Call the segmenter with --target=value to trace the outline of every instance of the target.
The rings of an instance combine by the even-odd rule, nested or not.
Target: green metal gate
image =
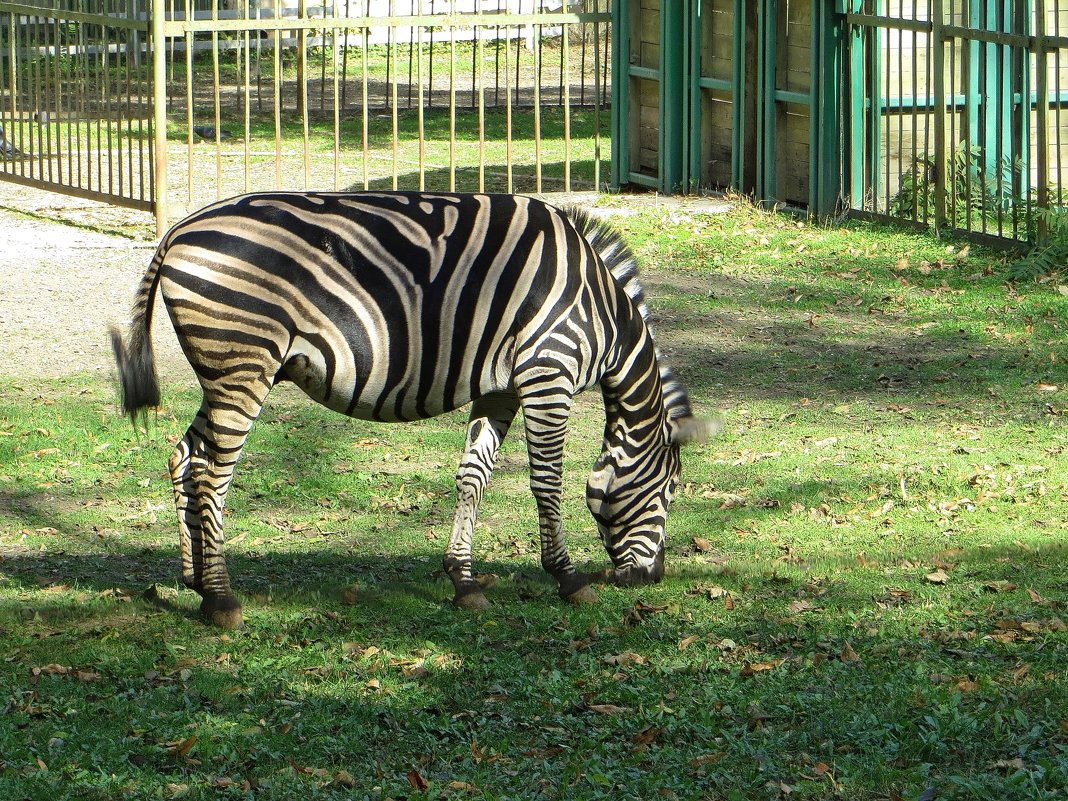
[[[821,134],[838,119],[838,94],[832,89],[840,64],[842,31],[830,0],[686,0],[682,2],[627,0],[616,5],[614,52],[615,99],[613,177],[616,184],[634,183],[669,192],[731,187],[757,198],[830,211],[837,201],[839,174],[838,142]],[[653,139],[652,122],[660,121]]]
[[[1068,48],[1068,17],[1057,6],[1047,11],[1044,0],[919,0],[911,5],[889,0],[850,0],[843,16],[850,27],[847,130],[848,198],[852,209],[1015,241],[1039,239],[1047,217],[1061,207],[1060,170],[1062,155],[1061,91],[1062,55]]]

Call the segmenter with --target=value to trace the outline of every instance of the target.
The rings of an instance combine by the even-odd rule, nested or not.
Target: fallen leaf
[[[785,657],[767,661],[751,663],[745,663],[741,672],[742,677],[748,677],[760,672],[770,671],[782,665],[786,661]]]
[[[476,794],[480,792],[477,786],[463,781],[452,781],[447,786],[448,789],[460,792],[464,792],[472,794]]]
[[[954,686],[955,689],[963,693],[973,692],[980,689],[980,685],[976,682],[969,679],[959,679]]]
[[[1003,759],[995,761],[994,766],[996,769],[1009,770],[1024,770],[1025,764],[1021,757],[1017,757],[1012,759]]]
[[[669,608],[667,605],[661,606],[655,606],[647,605],[639,599],[627,613],[624,618],[623,625],[629,628],[643,623],[646,618],[652,615],[664,612]]]
[[[359,600],[359,589],[357,585],[350,585],[342,590],[341,597],[341,601],[346,605],[352,606],[357,604]]]
[[[636,664],[640,665],[646,663],[646,659],[642,656],[632,651],[626,651],[620,654],[608,656],[604,658],[604,662],[610,665],[617,666],[623,666],[631,664]]]
[[[1014,591],[1018,586],[1006,580],[998,580],[989,582],[983,585],[983,589],[989,592],[1000,593]]]
[[[484,761],[494,762],[497,758],[493,755],[485,751],[478,745],[477,741],[473,740],[470,744],[470,751],[475,762],[480,763]]]
[[[193,735],[170,746],[168,753],[173,757],[178,758],[184,757],[191,750],[198,740],[198,736]]]
[[[356,786],[356,781],[352,774],[345,770],[339,770],[334,775],[333,782],[347,788],[352,788]]]
[[[711,549],[711,544],[709,540],[701,537],[693,537],[693,544],[699,552],[705,553]]]
[[[941,585],[948,583],[949,577],[947,573],[941,569],[935,571],[925,575],[926,580],[931,583]]]
[[[644,729],[640,732],[632,737],[632,742],[635,746],[634,751],[640,751],[645,750],[648,746],[662,731],[660,727],[651,726]]]
[[[860,657],[848,641],[846,641],[840,653],[840,660],[843,662],[860,662]]]
[[[424,791],[428,789],[429,785],[425,778],[414,768],[407,772],[407,780],[412,788],[420,791]]]
[[[610,715],[622,714],[628,711],[626,708],[611,704],[588,704],[588,709],[599,714]]]
[[[680,640],[677,646],[679,651],[684,651],[691,645],[701,639],[699,635],[691,635]]]

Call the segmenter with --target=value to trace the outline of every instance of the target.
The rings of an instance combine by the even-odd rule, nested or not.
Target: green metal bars
[[[850,70],[844,87],[849,111],[846,123],[850,144],[845,163],[851,207],[877,216],[906,220],[1003,240],[1032,241],[1042,238],[1048,216],[1060,213],[1061,162],[1068,145],[1063,141],[1068,119],[1061,119],[1062,85],[1068,74],[1061,55],[1068,50],[1068,32],[1059,10],[1031,0],[922,0],[910,6],[889,0],[887,9],[853,0],[845,11]]]
[[[754,3],[743,0],[622,0],[614,6],[614,49],[613,184],[638,184],[666,192],[731,188],[770,202],[783,201],[827,214],[834,210],[840,193],[840,102],[836,86],[841,67],[843,31],[831,0],[760,0]],[[656,119],[656,132],[650,132],[650,119]]]

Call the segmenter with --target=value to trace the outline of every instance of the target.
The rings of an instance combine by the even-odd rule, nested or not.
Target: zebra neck
[[[633,347],[621,353],[615,364],[605,374],[601,381],[606,417],[605,437],[606,445],[622,446],[626,451],[635,446],[646,447],[653,441],[663,440],[666,445],[668,437],[667,414],[662,377],[655,347],[649,334],[644,330]]]

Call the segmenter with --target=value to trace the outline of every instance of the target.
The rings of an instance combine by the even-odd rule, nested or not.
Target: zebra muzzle
[[[620,587],[635,587],[661,582],[665,570],[663,549],[657,555],[652,564],[646,565],[632,565],[624,567],[610,569],[603,571],[604,580]]]

